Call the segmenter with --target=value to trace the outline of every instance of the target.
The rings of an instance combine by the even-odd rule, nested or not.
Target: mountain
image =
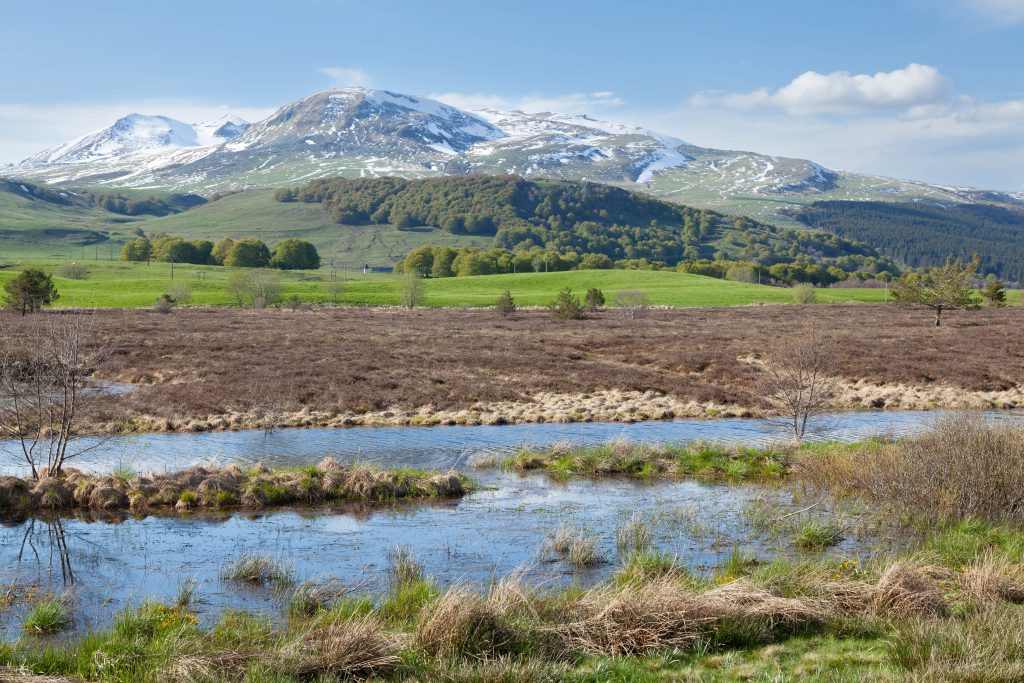
[[[10,176],[40,181],[206,193],[290,184],[300,179],[333,177],[462,175],[468,173],[515,174],[632,185],[660,193],[656,181],[663,176],[686,177],[713,167],[723,177],[740,172],[750,177],[748,185],[732,184],[748,192],[825,191],[835,186],[836,174],[810,162],[777,159],[710,150],[646,129],[565,114],[462,110],[430,99],[381,90],[346,88],[321,92],[283,106],[265,120],[249,125],[236,121],[189,125],[161,116],[129,115],[108,128],[33,156],[10,169]]]
[[[186,124],[164,116],[128,115],[107,128],[45,151],[3,171],[10,178],[61,185],[67,188],[211,195],[240,190],[290,186],[313,179],[397,176],[409,179],[474,174],[515,174],[530,178],[601,182],[641,191],[681,204],[749,217],[764,223],[799,229],[822,227],[844,234],[832,221],[817,225],[801,211],[820,201],[858,201],[920,203],[941,209],[956,206],[992,206],[1019,212],[1024,206],[1024,195],[927,184],[830,169],[808,160],[708,148],[649,130],[575,115],[486,110],[466,111],[431,99],[382,90],[347,88],[320,92],[281,107],[269,117],[250,125],[232,116],[200,124]],[[888,228],[897,235],[904,224],[897,221]]]
[[[243,134],[250,124],[238,117],[227,115],[214,120],[196,124],[187,124],[166,116],[133,113],[119,119],[111,126],[88,134],[30,157],[11,169],[12,174],[28,179],[39,178],[52,183],[74,181],[85,185],[102,184],[108,180],[122,177],[138,167],[157,169],[182,160],[214,151],[227,142]]]

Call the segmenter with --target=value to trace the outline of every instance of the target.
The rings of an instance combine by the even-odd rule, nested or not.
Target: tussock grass
[[[363,679],[395,670],[399,663],[400,643],[371,616],[300,630],[273,655],[273,669],[302,678],[310,678],[325,674],[343,678]]]
[[[343,596],[351,592],[351,588],[336,580],[327,579],[303,581],[294,586],[288,600],[288,609],[291,614],[311,616],[326,610],[336,601]]]
[[[22,631],[30,635],[50,635],[66,629],[72,625],[73,621],[69,597],[65,595],[44,598],[35,603],[24,616],[22,623]]]
[[[596,566],[603,561],[598,550],[596,538],[573,526],[561,525],[543,543],[540,552],[542,558],[564,559],[570,565],[579,568]]]
[[[793,542],[800,549],[811,551],[821,551],[836,545],[842,540],[841,530],[836,524],[811,520],[802,524],[795,533]]]
[[[752,448],[729,448],[713,444],[697,443],[684,446],[638,443],[619,439],[595,446],[582,446],[567,444],[555,444],[542,451],[524,449],[507,457],[501,466],[521,471],[538,470],[567,475],[581,475],[598,476],[623,475],[641,478],[666,477],[693,477],[705,479],[737,481],[765,481],[782,479],[789,471],[794,449],[782,447]]]
[[[627,553],[649,549],[653,542],[653,533],[650,526],[643,518],[635,514],[619,525],[616,531],[616,544],[620,553]]]
[[[282,623],[237,612],[225,613],[213,628],[200,627],[187,609],[148,603],[119,617],[113,626],[55,649],[30,639],[0,646],[0,665],[25,666],[27,671],[101,680],[188,683],[243,680],[255,683],[374,679],[413,681],[552,681],[649,680],[644,672],[657,671],[663,680],[686,680],[682,668],[761,653],[770,660],[766,646],[815,654],[798,643],[816,642],[831,652],[832,644],[852,637],[879,649],[872,660],[860,663],[890,670],[894,680],[1017,680],[1024,657],[1021,641],[1024,608],[1013,604],[1024,595],[1019,568],[999,553],[981,554],[967,566],[945,566],[929,556],[911,557],[865,569],[832,560],[749,564],[741,555],[714,581],[689,576],[669,558],[645,551],[631,553],[615,580],[590,589],[543,590],[527,583],[522,568],[485,589],[461,584],[406,602],[403,614],[385,607],[394,594],[380,601],[343,597],[326,609],[296,612]],[[417,572],[394,572],[406,578],[391,581],[391,591],[411,591],[434,584]],[[747,667],[733,672],[742,679],[767,675],[766,670]],[[798,679],[809,670],[794,666],[788,677]],[[846,662],[829,660],[826,670]]]
[[[226,564],[221,571],[222,580],[238,582],[261,586],[268,585],[279,587],[288,587],[294,583],[294,569],[282,560],[267,554],[242,553]]]
[[[470,481],[460,473],[402,469],[380,469],[363,464],[343,465],[329,458],[316,465],[300,468],[285,468],[274,470],[258,465],[244,469],[234,465],[223,467],[194,467],[173,473],[97,475],[69,469],[60,477],[46,477],[37,482],[10,477],[0,477],[0,510],[53,509],[141,510],[172,507],[182,513],[200,508],[219,509],[227,507],[260,508],[269,506],[326,502],[384,502],[405,499],[427,499],[461,497],[470,490]]]
[[[424,610],[417,625],[415,639],[418,647],[431,656],[441,658],[457,658],[466,657],[483,658],[510,654],[517,649],[517,634],[511,623],[479,594],[463,586],[457,585],[449,589],[434,603]]]
[[[888,656],[898,667],[912,673],[913,680],[935,682],[1007,683],[1024,679],[1024,612],[1018,607],[1002,605],[989,607],[962,619],[920,619],[912,620],[895,631],[887,640]]]

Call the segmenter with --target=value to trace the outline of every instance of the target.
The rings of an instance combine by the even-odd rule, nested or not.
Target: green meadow
[[[519,306],[543,306],[552,301],[559,290],[568,287],[581,295],[589,288],[600,288],[610,303],[615,292],[625,290],[644,290],[651,305],[689,307],[749,305],[763,303],[793,303],[793,291],[783,288],[733,282],[689,274],[663,271],[590,270],[550,273],[525,273],[437,279],[424,281],[424,305],[440,307],[491,306],[504,289],[508,289]],[[175,283],[184,283],[191,289],[191,304],[229,305],[234,302],[224,285],[233,268],[162,263],[136,263],[101,261],[76,261],[89,269],[85,279],[62,278],[57,271],[66,260],[27,260],[7,264],[0,272],[0,284],[5,283],[25,267],[38,267],[51,274],[60,293],[57,307],[104,307],[125,308],[149,306]],[[364,274],[354,270],[325,270],[280,272],[283,299],[298,296],[302,301],[362,305],[398,305],[398,277],[385,274]],[[817,293],[819,302],[882,302],[886,296],[883,289],[819,289]],[[340,283],[340,292],[333,292],[332,277]]]

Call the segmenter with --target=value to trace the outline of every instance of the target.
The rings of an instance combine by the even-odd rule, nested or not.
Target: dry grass
[[[877,614],[893,618],[944,616],[949,609],[940,579],[948,578],[948,571],[937,567],[906,562],[898,562],[887,569],[879,579],[872,596],[871,609]]]
[[[0,667],[0,683],[79,683],[79,679],[75,679],[62,676],[57,676],[37,675],[23,669],[11,667]]]
[[[461,657],[491,657],[510,653],[515,649],[517,638],[515,630],[506,618],[480,595],[462,586],[454,586],[448,590],[421,615],[415,635],[417,646],[431,656],[444,658]]]
[[[918,619],[905,624],[890,637],[888,644],[889,658],[908,673],[906,679],[922,683],[1009,683],[1024,680],[1024,611],[1017,607],[1002,605],[987,608],[961,619]]]
[[[395,670],[400,662],[398,655],[400,648],[399,642],[374,619],[368,617],[359,619],[337,622],[304,630],[282,646],[273,658],[275,668],[285,673],[305,678],[325,674],[348,678],[363,679]]]
[[[714,615],[707,612],[701,599],[672,580],[660,579],[642,585],[628,584],[620,590],[607,589],[588,591],[572,607],[578,618],[562,627],[564,637],[572,648],[585,652],[618,655],[636,655],[667,649],[689,649],[713,623]]]
[[[933,521],[970,517],[990,519],[1024,519],[1024,428],[990,424],[973,415],[959,415],[939,420],[933,429],[919,436],[889,444],[873,444],[857,450],[833,449],[824,454],[809,452],[799,458],[795,471],[806,481],[817,488],[835,493],[858,495],[881,507]]]
[[[984,310],[953,315],[942,328],[932,329],[927,313],[877,305],[820,305],[811,307],[771,306],[722,309],[651,310],[640,320],[622,320],[613,313],[596,313],[584,321],[555,321],[544,311],[521,311],[514,320],[495,320],[492,312],[468,310],[328,309],[305,312],[195,309],[177,311],[173,319],[143,311],[102,311],[96,315],[97,328],[115,338],[111,354],[97,370],[102,377],[148,385],[126,396],[111,399],[106,413],[112,422],[128,411],[157,418],[174,428],[230,428],[232,415],[258,407],[246,404],[249,386],[258,385],[288,405],[338,416],[430,406],[438,410],[465,408],[484,402],[530,402],[537,393],[587,393],[610,389],[660,393],[685,401],[747,406],[758,369],[740,359],[761,353],[765,339],[785,338],[794,328],[808,325],[831,332],[840,341],[837,360],[839,376],[852,380],[997,391],[1018,387],[1024,377],[1024,359],[1016,340],[1024,321],[1024,309]]]

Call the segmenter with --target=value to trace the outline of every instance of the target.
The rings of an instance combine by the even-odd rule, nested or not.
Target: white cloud
[[[570,93],[551,96],[535,94],[518,97],[507,97],[493,94],[477,93],[438,93],[429,95],[429,97],[466,110],[488,109],[507,110],[519,110],[530,113],[544,112],[571,113],[587,113],[620,106],[625,102],[612,91],[600,91],[591,93]]]
[[[373,78],[366,70],[356,67],[321,67],[318,71],[328,76],[331,80],[333,86],[342,87],[371,87]]]
[[[785,86],[773,92],[765,88],[745,93],[699,93],[691,99],[692,106],[745,110],[767,108],[776,108],[796,116],[823,114],[850,114],[899,108],[943,101],[948,97],[949,81],[934,67],[913,63],[904,68],[872,75],[838,71],[827,74],[808,71],[798,76]]]
[[[1024,0],[963,0],[967,8],[989,19],[1002,24],[1014,24],[1024,22]]]
[[[257,121],[269,115],[276,107],[238,107],[185,100],[151,100],[127,101],[106,105],[73,103],[39,104],[0,103],[0,163],[15,163],[45,149],[111,125],[118,119],[130,113],[159,114],[189,123],[206,121],[231,113],[251,122]]]

